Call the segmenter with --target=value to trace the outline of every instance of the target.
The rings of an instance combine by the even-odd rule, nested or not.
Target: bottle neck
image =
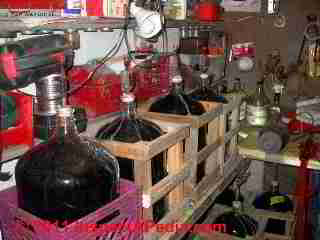
[[[279,192],[279,185],[278,184],[274,184],[273,183],[272,188],[271,190],[273,194],[278,194]]]
[[[122,116],[126,118],[132,119],[136,118],[136,105],[135,101],[132,101],[128,102],[122,102]]]
[[[275,93],[274,98],[274,104],[275,106],[279,106],[280,104],[280,100],[281,94],[279,93]]]
[[[242,209],[241,202],[239,201],[234,201],[233,204],[233,210],[235,214],[241,214],[241,207]]]
[[[206,78],[200,77],[200,86],[203,91],[205,91],[207,88],[208,82],[208,78]]]
[[[183,92],[183,88],[181,83],[173,83],[172,91],[170,91],[174,94],[182,94]]]
[[[258,95],[263,94],[263,82],[258,82],[257,85],[257,93],[260,94]]]
[[[73,116],[67,116],[69,117],[64,116],[64,117],[58,115],[57,117],[56,126],[56,130],[54,135],[55,137],[74,136],[78,135],[78,132],[76,126],[75,121]]]

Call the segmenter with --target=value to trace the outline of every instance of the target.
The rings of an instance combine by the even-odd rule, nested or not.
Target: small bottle
[[[264,92],[263,85],[263,81],[258,81],[257,86],[256,92],[255,94],[248,97],[247,104],[247,112],[246,110],[247,115],[246,117],[249,125],[254,126],[262,127],[266,125],[268,121],[269,117],[269,113],[268,109],[270,105],[269,99],[266,96]]]
[[[283,87],[281,85],[277,84],[274,88],[274,100],[272,108],[271,106],[272,115],[279,115],[280,113],[280,103],[282,92]]]

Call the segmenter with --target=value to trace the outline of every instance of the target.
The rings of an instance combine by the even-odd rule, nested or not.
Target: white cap
[[[239,201],[233,201],[232,204],[233,208],[238,209],[242,208],[241,207],[241,202]]]
[[[205,79],[209,77],[208,74],[204,73],[203,72],[200,76],[201,79]]]
[[[121,97],[121,101],[126,103],[133,102],[135,100],[135,96],[133,94],[129,94],[123,93]]]
[[[173,77],[172,80],[173,83],[181,83],[183,80],[181,75],[177,75]]]
[[[65,107],[60,107],[58,110],[58,116],[63,117],[71,117],[73,113],[73,108],[70,106],[63,106]]]

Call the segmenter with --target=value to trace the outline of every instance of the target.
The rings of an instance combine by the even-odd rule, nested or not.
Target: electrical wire
[[[86,79],[75,87],[65,92],[54,98],[47,98],[47,100],[58,100],[63,98],[70,94],[72,94],[79,90],[81,88],[90,81],[99,69],[108,61],[116,55],[120,48],[123,42],[124,36],[123,37],[123,32],[120,32],[118,36],[118,39],[113,47],[108,51],[106,55],[102,58],[101,63],[98,64],[93,71],[91,71]],[[36,95],[28,94],[18,89],[17,90],[17,91],[25,95],[33,97],[38,98]],[[40,98],[44,99],[46,98],[42,97]]]
[[[126,45],[128,52],[129,59],[134,62],[136,61],[132,55],[131,47],[128,38],[128,33],[130,6],[132,0],[130,0],[127,7],[127,11],[123,28],[123,31],[118,35],[118,39],[115,44],[107,53],[93,71],[89,73],[88,77],[84,81],[80,83],[75,87],[65,92],[54,98],[46,99],[49,100],[58,100],[76,92],[89,82],[100,68],[109,60],[116,55],[120,48],[124,40]],[[161,0],[158,0],[158,4],[157,6],[159,13],[161,17],[162,35],[162,51],[160,54],[157,52],[153,53],[151,60],[158,60],[161,53],[165,53],[164,57],[168,57],[168,38],[165,23],[165,18],[161,6]],[[52,24],[54,23],[75,21],[75,19],[61,19],[57,20],[54,20],[47,23],[48,24]],[[28,94],[18,89],[16,90],[24,95],[36,98],[38,97],[36,95]],[[90,86],[104,86],[109,84],[93,84]],[[146,66],[140,65],[138,66],[142,68]],[[145,67],[150,69],[150,66]]]

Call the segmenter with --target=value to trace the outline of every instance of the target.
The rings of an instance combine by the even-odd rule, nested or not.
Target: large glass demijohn
[[[122,107],[121,116],[101,128],[98,132],[96,136],[97,139],[111,140],[129,143],[135,143],[141,141],[151,141],[159,137],[164,133],[161,128],[152,122],[140,117],[136,114],[136,107],[135,96],[130,93],[124,93],[121,98]],[[156,184],[158,182],[168,174],[166,168],[166,153],[160,153],[151,159],[152,179],[152,184]],[[133,159],[118,158],[119,162],[121,178],[124,178],[133,181],[134,179],[134,170]],[[164,216],[167,208],[167,203],[166,199],[161,199],[153,205],[153,211],[154,221],[156,222]]]
[[[117,160],[103,147],[93,139],[83,137],[78,134],[74,121],[73,112],[73,108],[67,106],[59,109],[57,117],[55,134],[45,143],[38,145],[26,153],[18,162],[15,169],[15,174],[19,207],[41,218],[61,224],[70,223],[90,213],[103,206],[114,199],[118,196],[119,178],[119,166]]]
[[[188,96],[184,93],[182,85],[183,79],[182,81],[182,76],[178,75],[173,77],[172,82],[172,87],[170,92],[165,96],[161,97],[155,102],[150,106],[149,111],[151,112],[155,112],[168,114],[185,115],[194,115],[199,116],[205,113],[205,109],[201,103],[193,100]],[[202,150],[206,146],[206,142],[207,126],[204,126],[199,129],[198,146],[198,151]],[[198,165],[197,176],[197,180],[198,182],[203,178],[205,169],[205,161]]]

